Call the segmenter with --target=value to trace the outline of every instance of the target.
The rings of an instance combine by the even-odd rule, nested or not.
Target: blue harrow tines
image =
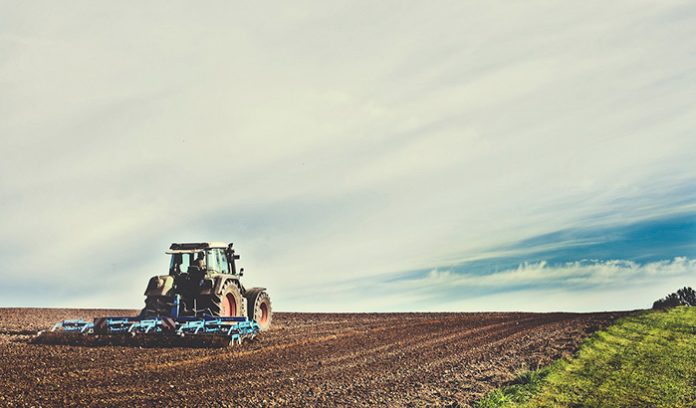
[[[260,327],[255,321],[242,317],[218,317],[206,315],[201,317],[150,317],[146,318],[134,317],[110,317],[96,318],[93,323],[82,320],[65,320],[57,323],[48,331],[41,332],[35,337],[34,342],[48,344],[93,345],[123,345],[145,347],[220,347],[236,344],[240,344],[245,340],[253,340],[260,331]]]
[[[169,332],[175,331],[177,325],[175,319],[168,317],[155,317],[149,318],[127,317],[104,317],[94,319],[94,329],[95,333],[104,334],[119,334],[123,333],[138,334],[145,334]]]
[[[205,316],[201,318],[181,319],[177,332],[180,336],[186,336],[188,335],[197,336],[206,334],[211,335],[223,336],[227,338],[230,345],[235,344],[241,344],[245,339],[253,340],[260,331],[260,327],[255,321],[242,317],[223,317]]]
[[[91,333],[93,329],[94,324],[81,319],[75,320],[64,320],[53,325],[53,327],[49,330],[52,332],[59,330],[66,332],[75,333]]]

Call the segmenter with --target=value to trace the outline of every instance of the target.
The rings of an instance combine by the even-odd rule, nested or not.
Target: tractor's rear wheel
[[[146,317],[165,316],[169,316],[173,308],[174,304],[172,297],[168,296],[147,296],[145,300],[145,306],[141,312],[141,316]]]
[[[249,318],[255,320],[259,325],[261,330],[266,330],[270,327],[272,319],[272,306],[270,296],[264,291],[257,291],[251,290],[247,292],[247,314]]]
[[[223,286],[221,293],[203,297],[200,300],[200,305],[198,309],[209,310],[212,315],[226,317],[245,316],[245,312],[243,308],[242,298],[239,287],[232,280],[228,280]]]

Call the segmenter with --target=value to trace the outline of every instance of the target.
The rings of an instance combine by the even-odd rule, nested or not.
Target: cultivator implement
[[[34,343],[45,344],[93,345],[126,345],[144,347],[223,347],[236,344],[240,345],[245,340],[252,340],[260,333],[260,327],[256,322],[245,317],[223,317],[206,314],[199,316],[178,316],[179,302],[178,296],[170,316],[144,317],[96,317],[92,322],[84,320],[64,320],[53,325],[51,329],[39,332],[34,339]]]
[[[120,345],[146,347],[224,347],[241,343],[246,340],[253,340],[258,334],[260,330],[257,323],[244,317],[216,317],[207,315],[200,317],[162,317],[141,319],[136,317],[113,317],[97,318],[91,322],[83,320],[66,320],[56,323],[50,330],[39,332],[33,342],[43,344],[89,345],[95,346],[104,345]]]

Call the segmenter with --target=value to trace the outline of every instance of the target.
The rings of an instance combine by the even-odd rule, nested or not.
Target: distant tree
[[[664,309],[683,305],[690,306],[696,306],[696,291],[690,287],[685,287],[675,292],[670,294],[665,297],[658,300],[653,303],[653,309]]]
[[[690,287],[685,287],[683,288],[678,290],[677,293],[684,302],[684,304],[688,305],[689,306],[696,306],[696,291]]]

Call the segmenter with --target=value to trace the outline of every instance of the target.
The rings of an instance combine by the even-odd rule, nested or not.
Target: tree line
[[[690,287],[685,287],[675,292],[670,294],[663,298],[659,299],[653,303],[653,309],[665,309],[673,307],[682,306],[696,306],[696,291]]]

